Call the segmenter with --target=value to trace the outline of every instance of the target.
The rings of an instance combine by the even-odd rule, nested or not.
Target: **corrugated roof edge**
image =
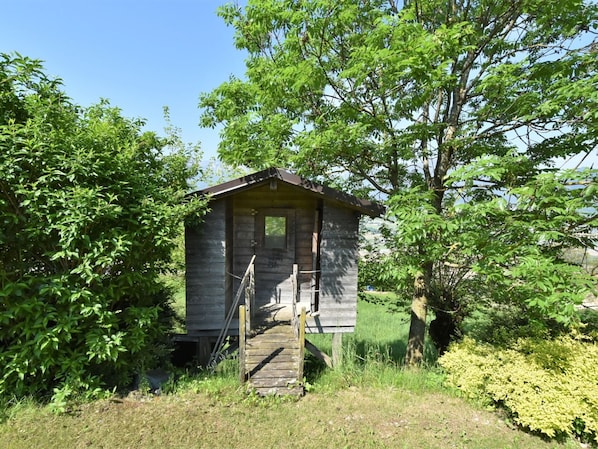
[[[302,188],[312,193],[337,201],[370,217],[377,217],[383,215],[386,210],[384,206],[372,201],[359,198],[355,196],[306,179],[282,169],[274,168],[270,168],[265,170],[251,174],[217,185],[199,190],[188,194],[188,196],[197,195],[210,195],[215,198],[224,197],[255,186],[272,179],[278,179],[290,185]]]

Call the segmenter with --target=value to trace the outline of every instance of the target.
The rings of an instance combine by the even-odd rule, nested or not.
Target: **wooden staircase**
[[[245,342],[240,341],[240,365],[241,380],[247,382],[250,389],[261,395],[304,395],[303,380],[304,332],[293,320],[270,319],[259,320],[259,324],[245,334]]]

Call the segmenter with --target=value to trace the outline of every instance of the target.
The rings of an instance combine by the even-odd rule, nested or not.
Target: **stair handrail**
[[[295,336],[297,339],[299,336],[299,323],[297,317],[298,288],[298,265],[294,263],[293,268],[293,272],[291,276],[292,292],[292,308],[291,323],[294,330]]]
[[[224,346],[224,342],[234,315],[239,305],[240,299],[248,283],[252,284],[249,279],[253,277],[254,272],[253,267],[255,261],[256,255],[253,255],[245,272],[232,304],[226,317],[224,326],[222,328],[219,334],[215,345],[210,355],[208,366],[211,373],[213,373],[218,363],[223,351]],[[250,315],[249,309],[247,314]],[[247,298],[245,298],[246,302],[247,304]]]
[[[245,290],[246,321],[245,323],[247,331],[251,331],[252,328],[251,323],[255,307],[255,267],[253,263],[250,263],[248,270],[248,279],[246,283]],[[252,260],[256,259],[254,255]]]
[[[306,311],[304,307],[302,307],[300,313],[299,323],[298,328],[299,352],[299,363],[297,376],[299,382],[303,382],[304,367],[305,345],[305,338],[306,316]]]
[[[306,312],[304,305],[299,312],[297,310],[297,303],[300,303],[299,292],[299,284],[298,279],[299,273],[297,264],[293,264],[292,285],[292,315],[291,322],[294,332],[299,344],[299,363],[297,373],[297,380],[302,383],[303,379],[304,360],[305,344],[305,336]]]

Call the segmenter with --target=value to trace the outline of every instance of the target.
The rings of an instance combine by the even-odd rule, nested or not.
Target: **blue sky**
[[[126,117],[139,117],[147,119],[147,129],[164,134],[163,106],[169,106],[172,124],[180,128],[185,142],[200,142],[206,158],[215,155],[218,141],[218,131],[199,128],[198,98],[200,93],[210,91],[234,74],[242,78],[244,71],[244,54],[235,48],[233,42],[233,29],[226,26],[221,18],[216,15],[217,8],[228,0],[7,0],[2,6],[2,25],[0,29],[0,52],[8,53],[16,51],[25,56],[43,60],[46,73],[63,79],[65,92],[78,104],[88,106],[106,97],[114,106],[120,107]]]
[[[234,47],[233,38],[234,30],[226,26],[221,18],[216,15],[217,7],[230,0],[6,0],[2,6],[2,24],[0,28],[0,52],[18,52],[25,56],[43,60],[47,74],[63,79],[65,92],[78,104],[88,106],[104,98],[122,109],[124,116],[147,119],[147,129],[163,134],[163,106],[169,106],[172,124],[180,128],[185,142],[200,142],[206,159],[215,155],[218,142],[218,131],[199,128],[198,98],[200,93],[210,91],[228,79],[230,75],[243,76],[245,55]],[[598,161],[598,155],[593,154],[585,163]],[[564,165],[575,166],[575,160]]]

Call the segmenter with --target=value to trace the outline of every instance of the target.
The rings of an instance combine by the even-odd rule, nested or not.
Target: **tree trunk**
[[[424,355],[424,347],[429,287],[431,276],[431,265],[427,264],[422,272],[417,273],[414,282],[414,294],[411,307],[411,318],[409,334],[405,362],[406,366],[417,366],[422,363]]]

